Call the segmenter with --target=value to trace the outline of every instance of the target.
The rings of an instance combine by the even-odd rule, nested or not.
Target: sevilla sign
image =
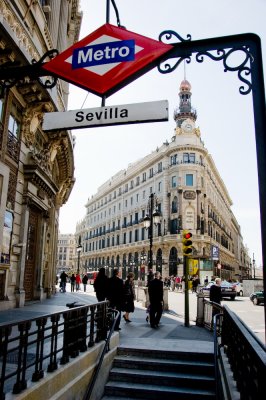
[[[109,96],[148,71],[155,67],[164,54],[171,50],[173,46],[151,39],[109,24],[107,23],[42,66],[47,71],[63,79],[95,94],[101,96]]]
[[[161,100],[163,101],[158,101],[142,103],[121,105],[77,110],[72,110],[64,112],[55,112],[45,113],[42,127],[44,131],[51,131],[61,129],[77,129],[86,128],[107,126],[127,124],[167,121],[168,119],[168,100]]]

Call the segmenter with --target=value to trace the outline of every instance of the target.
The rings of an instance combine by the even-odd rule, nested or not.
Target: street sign
[[[115,125],[153,122],[168,121],[168,101],[166,100],[159,101],[148,102],[124,105],[120,105],[87,109],[73,110],[62,112],[55,112],[45,113],[42,127],[44,131],[49,131],[61,129],[76,129],[96,127]]]
[[[158,64],[158,60],[174,46],[166,44],[129,31],[123,28],[114,26],[110,24],[105,24],[89,35],[63,52],[47,63],[43,64],[42,68],[55,75],[63,79],[97,95],[107,97],[145,73]]]

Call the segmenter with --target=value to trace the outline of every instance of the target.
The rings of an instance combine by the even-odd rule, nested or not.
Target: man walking
[[[119,314],[114,330],[118,331],[122,329],[119,327],[121,319],[121,313],[123,306],[124,285],[123,281],[120,277],[120,272],[118,269],[114,269],[112,278],[109,278],[108,285],[108,299],[110,303],[110,308],[116,309],[119,313]]]
[[[156,271],[154,275],[154,279],[150,281],[148,288],[149,297],[150,301],[150,326],[153,328],[157,328],[159,324],[162,315],[163,307],[163,281],[162,283],[160,272]]]

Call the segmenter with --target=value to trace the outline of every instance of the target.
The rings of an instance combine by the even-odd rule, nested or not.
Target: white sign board
[[[110,106],[95,108],[75,110],[72,110],[64,112],[59,112],[45,113],[42,127],[44,131],[50,131],[64,129],[76,129],[96,127],[126,124],[131,124],[153,122],[168,121],[168,110],[169,108],[167,99],[159,101],[122,105]]]

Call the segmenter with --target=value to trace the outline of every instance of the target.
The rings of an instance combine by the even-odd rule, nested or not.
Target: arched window
[[[172,247],[170,251],[169,258],[169,276],[173,276],[172,275],[176,276],[177,274],[177,269],[178,253],[176,248],[174,247]]]
[[[178,200],[177,196],[175,196],[172,202],[172,206],[171,211],[173,213],[177,213],[178,211]]]

